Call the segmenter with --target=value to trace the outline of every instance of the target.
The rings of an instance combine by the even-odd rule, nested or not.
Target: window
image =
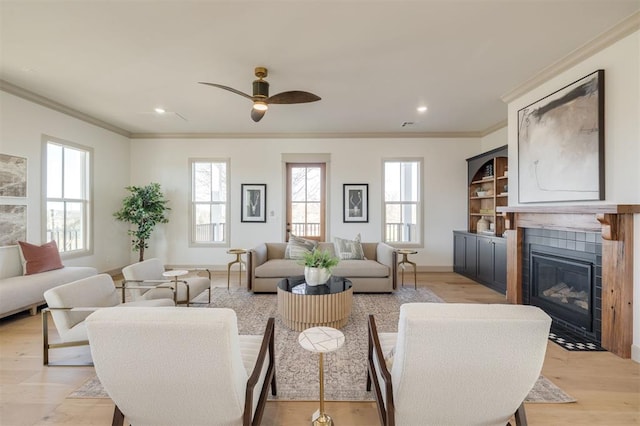
[[[60,253],[79,253],[91,251],[90,231],[91,227],[90,219],[91,205],[91,161],[92,153],[91,149],[52,138],[46,136],[44,159],[46,181],[44,185],[46,189],[45,216],[45,241],[56,241]]]
[[[403,245],[409,246],[422,244],[421,232],[422,228],[422,211],[421,168],[422,160],[384,160],[383,164],[384,184],[384,209],[383,213],[384,217],[384,241],[398,246]]]
[[[191,179],[192,183],[191,196],[191,244],[220,245],[228,244],[229,228],[228,224],[229,210],[228,195],[229,191],[228,166],[228,160],[191,160]]]

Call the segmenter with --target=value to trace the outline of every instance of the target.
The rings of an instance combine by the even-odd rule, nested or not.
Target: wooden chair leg
[[[112,426],[123,426],[124,424],[124,415],[120,410],[118,406],[116,405],[114,409],[113,419],[112,422]]]
[[[524,402],[523,402],[516,411],[515,416],[516,426],[527,426],[527,422],[525,409]]]

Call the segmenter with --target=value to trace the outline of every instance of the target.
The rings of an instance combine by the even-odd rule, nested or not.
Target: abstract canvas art
[[[0,205],[0,246],[16,245],[18,241],[26,241],[26,225],[27,221],[26,210],[26,205]]]
[[[27,179],[27,159],[22,157],[13,156],[4,154],[0,154],[0,196],[5,197],[26,197]]]
[[[520,110],[518,114],[518,159],[519,203],[597,200],[604,200],[604,70],[599,70],[576,81]]]

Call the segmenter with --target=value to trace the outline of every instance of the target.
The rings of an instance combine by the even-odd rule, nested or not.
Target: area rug
[[[325,355],[325,400],[342,401],[374,401],[374,393],[366,391],[367,319],[369,314],[375,315],[378,330],[382,332],[396,332],[400,305],[409,302],[430,302],[439,303],[444,301],[427,288],[413,289],[405,286],[392,294],[354,294],[352,313],[348,323],[342,330],[347,338],[345,344],[340,350]],[[238,326],[240,334],[262,334],[268,318],[274,316],[276,328],[276,360],[278,395],[270,398],[277,400],[317,400],[319,387],[317,355],[307,352],[297,342],[299,332],[290,330],[282,323],[277,313],[276,296],[272,294],[252,294],[241,288],[214,288],[210,307],[227,307],[235,310],[238,317]],[[576,401],[542,376],[538,381],[527,398],[525,402],[559,403]],[[91,378],[81,387],[68,396],[71,398],[108,398],[97,378]]]

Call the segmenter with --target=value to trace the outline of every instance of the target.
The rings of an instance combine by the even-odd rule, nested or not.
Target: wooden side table
[[[397,253],[402,255],[402,259],[398,263],[398,265],[401,269],[401,279],[402,287],[404,287],[404,276],[405,264],[409,264],[413,266],[414,274],[414,289],[418,290],[417,289],[417,274],[416,263],[412,262],[408,259],[408,255],[417,254],[417,251],[409,249],[397,249]]]
[[[319,394],[320,404],[319,411],[317,416],[312,416],[312,426],[333,426],[333,419],[324,412],[324,398],[323,353],[332,352],[337,350],[343,346],[345,342],[345,335],[340,331],[330,327],[312,327],[301,332],[298,339],[299,344],[306,350],[319,354],[319,380],[320,390]]]
[[[242,265],[244,265],[246,270],[246,262],[242,260],[242,255],[247,253],[247,249],[230,249],[226,252],[229,254],[235,254],[237,258],[233,261],[228,263],[228,285],[227,287],[229,291],[230,286],[230,282],[231,266],[236,263],[240,264],[239,265],[239,286],[243,285],[242,284],[241,279],[242,271]]]

